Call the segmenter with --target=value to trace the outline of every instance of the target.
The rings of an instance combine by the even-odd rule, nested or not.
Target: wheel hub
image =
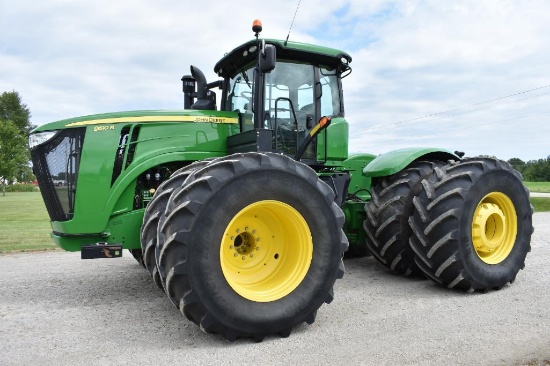
[[[236,214],[227,226],[220,244],[220,262],[223,274],[229,285],[240,295],[252,301],[263,302],[275,301],[287,295],[297,288],[305,277],[309,269],[313,253],[313,246],[312,237],[308,224],[300,213],[290,205],[277,201],[267,200],[254,203],[246,207]]]
[[[504,233],[506,225],[506,218],[498,206],[495,204],[486,203],[479,206],[476,212],[476,216],[474,223],[473,239],[478,250],[485,252],[491,252],[500,246],[505,237]]]
[[[472,222],[472,240],[475,251],[481,260],[489,264],[497,264],[503,261],[509,255],[513,248],[517,232],[517,219],[515,209],[511,200],[505,194],[498,192],[492,192],[483,198],[476,208]]]
[[[240,228],[235,230],[235,236],[231,236],[229,240],[233,240],[233,245],[230,245],[229,249],[235,250],[234,257],[238,257],[241,256],[242,260],[251,259],[254,257],[254,252],[260,250],[260,244],[261,238],[257,235],[257,231],[254,229],[251,230],[247,227],[245,227],[243,232]]]

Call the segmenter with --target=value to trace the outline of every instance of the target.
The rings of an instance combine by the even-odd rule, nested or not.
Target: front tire
[[[146,268],[143,258],[142,251],[141,249],[129,249],[130,252],[134,258],[139,264],[145,268]]]
[[[151,275],[156,285],[163,290],[163,285],[161,275],[158,270],[156,258],[157,235],[159,222],[163,215],[170,196],[174,189],[181,186],[190,173],[207,165],[209,161],[198,161],[179,169],[171,174],[170,178],[161,184],[155,193],[150,203],[148,204],[144,214],[143,222],[140,233],[142,251],[141,262]]]
[[[469,291],[498,289],[515,280],[517,274],[524,266],[526,256],[530,249],[530,239],[533,231],[532,222],[532,207],[529,200],[529,192],[522,182],[521,175],[507,163],[496,159],[485,159],[479,158],[460,161],[436,170],[436,174],[422,182],[424,190],[413,200],[416,211],[409,221],[414,235],[411,239],[411,245],[416,254],[416,263],[428,277],[445,286]]]
[[[185,316],[209,333],[218,333],[230,340],[248,336],[259,342],[268,334],[289,335],[293,327],[303,322],[313,323],[318,307],[333,300],[333,283],[344,274],[342,257],[349,244],[342,230],[344,219],[342,211],[334,202],[334,194],[329,186],[322,182],[311,168],[282,155],[253,153],[230,156],[216,161],[189,177],[186,184],[172,194],[161,230],[165,240],[159,259],[159,268],[166,273],[166,290],[171,300]]]

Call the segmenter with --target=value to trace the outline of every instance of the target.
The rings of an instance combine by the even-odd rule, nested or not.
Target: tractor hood
[[[139,111],[133,111],[106,113],[72,118],[49,123],[36,127],[30,134],[41,132],[97,125],[112,125],[120,123],[157,123],[161,122],[174,123],[188,122],[193,123],[211,123],[234,124],[238,124],[238,119],[235,113],[228,112],[192,110],[143,110]]]

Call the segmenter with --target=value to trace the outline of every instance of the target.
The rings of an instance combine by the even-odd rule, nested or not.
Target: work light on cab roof
[[[253,21],[252,29],[256,36],[260,35],[259,34],[262,30],[262,22],[259,20],[257,19]]]

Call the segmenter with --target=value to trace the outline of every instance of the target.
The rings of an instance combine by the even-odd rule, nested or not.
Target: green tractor
[[[314,322],[319,306],[332,301],[335,281],[344,275],[343,254],[371,255],[392,271],[404,275],[424,275],[445,286],[468,291],[489,291],[513,282],[529,250],[532,231],[532,208],[520,175],[504,161],[486,158],[462,159],[462,154],[436,148],[406,148],[378,156],[370,154],[348,155],[348,124],[344,117],[342,79],[351,72],[351,56],[339,50],[295,42],[259,38],[261,23],[253,23],[254,38],[226,54],[213,68],[220,80],[208,83],[200,70],[191,65],[191,76],[183,76],[184,110],[115,112],[69,119],[38,126],[29,137],[33,166],[51,222],[53,242],[67,251],[81,251],[82,258],[120,257],[125,248],[145,267],[183,315],[209,333],[217,333],[229,340],[245,337],[260,341],[268,334],[288,336],[295,325]],[[221,90],[220,109],[216,108],[216,89]]]

